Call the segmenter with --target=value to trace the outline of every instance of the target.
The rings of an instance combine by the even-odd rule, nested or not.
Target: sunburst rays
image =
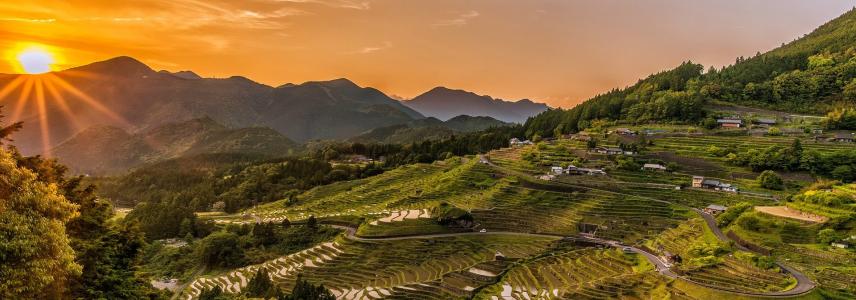
[[[54,106],[64,115],[69,124],[79,131],[83,126],[69,102],[78,101],[88,107],[93,109],[113,122],[125,127],[130,127],[130,123],[117,113],[106,106],[100,101],[90,96],[56,73],[46,73],[35,75],[18,75],[8,83],[0,89],[0,105],[8,107],[12,103],[14,110],[9,119],[13,122],[21,121],[25,119],[33,119],[37,120],[42,147],[42,154],[51,157],[51,125],[54,120],[50,120],[50,111]],[[84,72],[74,71],[62,76],[90,78],[96,77]],[[35,116],[23,116],[29,106],[31,112],[34,107]]]

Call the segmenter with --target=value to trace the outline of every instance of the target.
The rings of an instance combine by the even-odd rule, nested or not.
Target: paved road
[[[356,236],[356,228],[347,226],[335,225],[328,225],[328,226],[346,231],[345,238],[358,241],[391,241],[415,239],[428,239],[449,237],[466,236],[503,235],[521,236],[541,238],[550,238],[557,239],[570,238],[599,244],[620,249],[628,249],[633,252],[644,256],[653,265],[654,265],[659,273],[672,278],[676,278],[679,276],[671,271],[667,263],[663,261],[656,255],[635,247],[625,245],[617,241],[579,236],[568,236],[552,234],[539,234],[533,233],[511,232],[496,231],[492,232],[468,232],[420,235],[388,237],[362,237]]]

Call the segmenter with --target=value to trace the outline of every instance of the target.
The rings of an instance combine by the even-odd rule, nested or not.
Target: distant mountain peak
[[[172,73],[174,75],[181,78],[188,79],[202,79],[202,77],[194,72],[192,71],[187,70],[183,71],[180,71]]]
[[[323,85],[332,87],[345,88],[361,88],[361,87],[352,81],[346,78],[340,78],[332,80],[326,81],[313,82]]]
[[[502,100],[485,95],[479,95],[469,91],[439,86],[433,88],[427,92],[403,103],[426,116],[433,116],[445,121],[458,115],[479,116],[488,116],[506,122],[523,123],[528,118],[548,109],[548,105],[533,102],[527,99],[520,100],[516,102]]]
[[[156,73],[150,67],[136,59],[128,56],[120,56],[105,60],[74,68],[71,70],[81,71],[99,74],[118,75],[134,75],[150,73]]]

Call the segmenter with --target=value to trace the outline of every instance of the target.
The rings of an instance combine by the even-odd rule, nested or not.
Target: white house
[[[516,146],[533,145],[533,142],[526,140],[521,141],[520,139],[516,138],[511,138],[509,142],[510,146]]]
[[[554,166],[552,167],[551,168],[551,173],[555,175],[560,175],[564,173],[565,171],[562,167],[558,166]]]
[[[643,165],[642,170],[662,171],[666,171],[668,169],[664,166],[659,164],[653,164],[647,163]]]

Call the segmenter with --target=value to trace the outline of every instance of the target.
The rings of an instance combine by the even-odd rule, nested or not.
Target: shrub
[[[728,208],[725,212],[721,213],[717,218],[717,222],[719,226],[723,226],[723,227],[728,225],[735,220],[744,212],[752,207],[752,204],[747,202],[742,202]]]
[[[761,173],[757,178],[757,180],[761,187],[768,189],[775,190],[782,190],[784,187],[784,183],[782,179],[779,175],[772,171],[766,170]]]

